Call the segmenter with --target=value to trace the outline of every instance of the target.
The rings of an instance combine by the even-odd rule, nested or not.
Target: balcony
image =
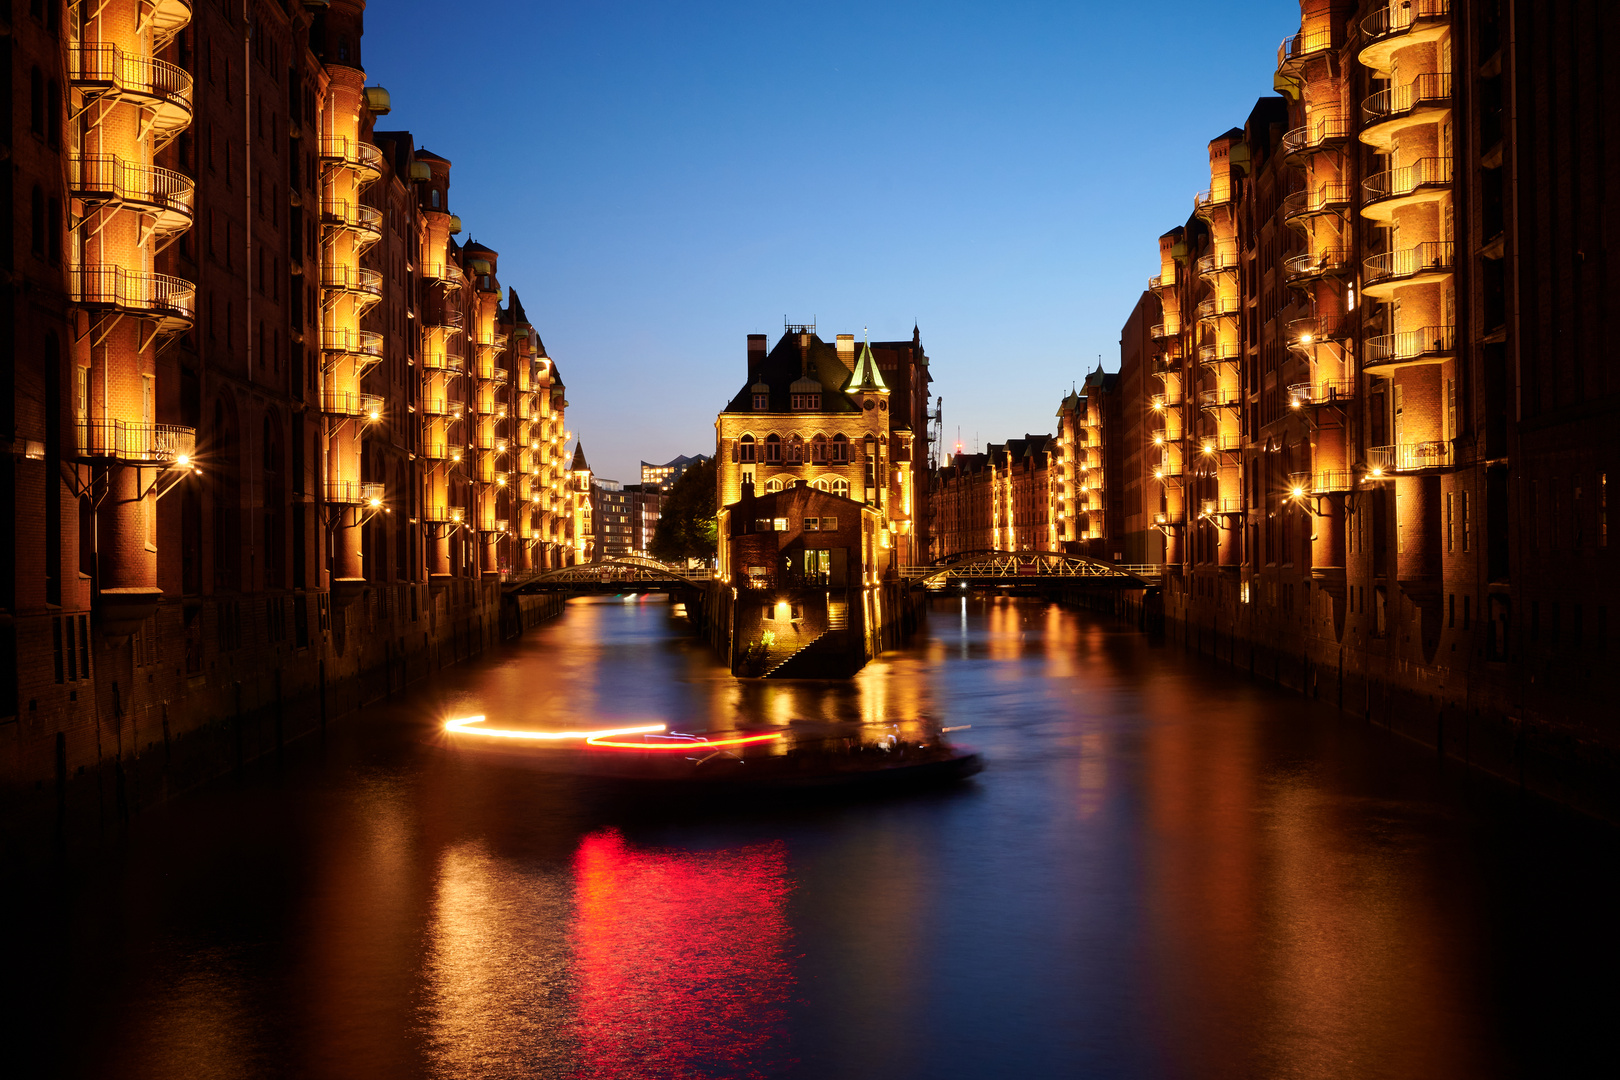
[[[1180,394],[1159,393],[1152,395],[1151,402],[1153,410],[1161,410],[1168,407],[1179,407],[1182,403],[1182,398]]]
[[[328,415],[361,419],[369,423],[381,421],[384,411],[384,403],[381,396],[369,394],[329,390],[323,392],[322,409]]]
[[[88,44],[69,49],[70,82],[88,98],[111,97],[132,103],[151,114],[151,131],[155,136],[154,149],[160,148],[192,123],[193,79],[183,69],[165,61],[129,55],[115,45]]]
[[[1234,296],[1228,297],[1211,296],[1207,298],[1198,304],[1195,313],[1197,321],[1204,322],[1223,317],[1236,317],[1240,307],[1240,299]]]
[[[1293,158],[1344,144],[1350,137],[1352,126],[1349,118],[1337,114],[1311,117],[1306,124],[1285,133],[1281,146],[1286,157]]]
[[[1279,46],[1277,58],[1277,70],[1282,73],[1301,64],[1311,57],[1331,51],[1338,43],[1331,27],[1325,27],[1307,32],[1303,31],[1284,39]]]
[[[1232,497],[1199,500],[1199,517],[1206,518],[1223,515],[1240,514],[1244,512],[1243,502],[1241,498]]]
[[[1376,480],[1387,478],[1391,473],[1408,473],[1450,467],[1454,464],[1452,443],[1448,440],[1431,440],[1392,446],[1369,448],[1367,452],[1368,469],[1365,479]]]
[[[362,140],[343,137],[324,137],[319,140],[319,151],[322,161],[327,164],[350,168],[357,172],[362,184],[381,177],[383,169],[382,153],[378,147]]]
[[[322,288],[331,291],[355,294],[372,302],[381,298],[383,287],[383,277],[380,272],[366,268],[341,265],[323,266],[320,279]]]
[[[1233,343],[1225,344],[1208,344],[1200,347],[1198,359],[1200,364],[1238,363],[1241,359],[1242,353],[1242,345]]]
[[[423,314],[424,327],[442,329],[450,333],[460,332],[464,324],[464,315],[460,308],[447,304],[441,304],[437,312],[428,311]]]
[[[1364,201],[1362,210],[1363,216],[1376,221],[1391,220],[1398,209],[1421,203],[1438,201],[1448,194],[1453,178],[1452,158],[1432,157],[1418,160],[1411,165],[1374,174],[1363,181]]]
[[[386,496],[385,485],[381,483],[350,481],[327,481],[324,486],[325,501],[329,503],[362,506],[380,509]]]
[[[359,203],[351,203],[346,200],[322,200],[322,224],[330,228],[347,230],[357,233],[366,244],[372,243],[381,238],[383,220],[382,212],[376,208]]]
[[[1237,451],[1242,448],[1242,438],[1240,434],[1234,433],[1197,436],[1198,451],[1206,456],[1214,455],[1219,452],[1228,452]]]
[[[1168,319],[1164,321],[1150,326],[1150,337],[1156,340],[1174,337],[1180,333],[1179,319]]]
[[[1450,72],[1420,74],[1409,84],[1380,91],[1365,99],[1362,105],[1364,124],[1358,138],[1364,143],[1386,151],[1391,148],[1400,132],[1417,124],[1434,123],[1451,108],[1452,80]]]
[[[1196,265],[1198,274],[1202,277],[1207,277],[1217,273],[1235,273],[1238,268],[1238,256],[1234,253],[1213,253],[1204,256],[1197,260]]]
[[[1148,289],[1156,294],[1160,294],[1165,288],[1174,288],[1176,281],[1173,274],[1168,276],[1164,275],[1155,276],[1149,279],[1148,285]]]
[[[420,275],[423,280],[443,286],[449,289],[459,289],[461,285],[461,276],[460,269],[452,263],[446,262],[424,264],[420,271]]]
[[[1362,43],[1358,58],[1361,64],[1376,71],[1388,71],[1393,51],[1404,46],[1441,37],[1450,26],[1450,0],[1395,0],[1379,4],[1376,10],[1364,17],[1360,25]]]
[[[430,432],[424,435],[421,446],[421,456],[426,459],[438,461],[459,459],[461,449],[459,445],[451,443],[449,439],[442,433],[434,433]]]
[[[465,403],[458,397],[446,394],[426,394],[421,400],[421,408],[424,415],[444,418],[459,419],[465,412]]]
[[[1178,460],[1173,460],[1173,455],[1165,455],[1165,459],[1154,467],[1153,475],[1155,479],[1163,479],[1180,477],[1183,473],[1183,464]]]
[[[195,453],[195,429],[176,425],[136,423],[113,419],[101,420],[82,418],[77,421],[77,451],[79,459],[97,461],[114,461],[132,465],[160,467],[189,465]]]
[[[1427,326],[1419,329],[1367,338],[1364,343],[1364,367],[1413,365],[1439,363],[1453,356],[1455,344],[1455,326]]]
[[[1210,189],[1195,195],[1194,200],[1194,216],[1209,218],[1218,210],[1229,206],[1232,200],[1231,186],[1229,181],[1224,186]]]
[[[1353,194],[1353,186],[1345,183],[1324,183],[1313,190],[1292,192],[1283,199],[1280,210],[1285,223],[1302,230],[1307,227],[1305,223],[1309,218],[1325,214],[1342,212],[1350,206]]]
[[[1213,410],[1230,408],[1234,409],[1241,407],[1241,393],[1239,389],[1234,388],[1217,388],[1200,391],[1199,398],[1200,409]]]
[[[152,232],[166,236],[189,229],[194,221],[195,188],[192,179],[172,170],[134,164],[112,155],[95,155],[69,158],[69,182],[71,195],[89,204],[121,206],[153,217]]]
[[[328,328],[322,331],[321,341],[322,349],[327,352],[352,355],[371,361],[380,360],[383,354],[384,342],[382,334],[376,332],[341,328]]]
[[[1349,470],[1326,470],[1312,474],[1309,478],[1309,492],[1318,495],[1351,492],[1355,486],[1355,474]]]
[[[1304,351],[1316,344],[1326,341],[1343,340],[1353,336],[1355,329],[1354,321],[1348,315],[1321,315],[1292,320],[1287,325],[1287,344],[1289,348]]]
[[[423,360],[424,366],[427,370],[457,373],[464,371],[466,366],[465,357],[441,348],[431,348],[423,353]]]
[[[73,302],[82,307],[114,311],[139,318],[154,319],[161,333],[178,333],[188,329],[195,323],[195,287],[191,282],[167,275],[140,273],[109,264],[95,264],[70,269],[70,284]]]
[[[1455,244],[1449,241],[1432,241],[1419,244],[1411,248],[1370,257],[1364,261],[1363,295],[1383,299],[1392,296],[1396,288],[1401,285],[1434,283],[1445,280],[1453,272]]]
[[[1288,385],[1289,404],[1291,408],[1300,408],[1342,405],[1354,399],[1356,386],[1355,379],[1334,379]]]
[[[1291,285],[1302,285],[1326,276],[1342,275],[1352,272],[1354,268],[1352,254],[1348,249],[1325,248],[1315,252],[1294,256],[1283,261],[1285,281]]]
[[[1174,528],[1179,527],[1184,523],[1179,519],[1179,515],[1175,515],[1165,512],[1155,512],[1153,520],[1155,525],[1162,528]]]
[[[147,6],[147,20],[153,32],[154,51],[159,51],[173,40],[192,20],[192,0],[151,0]]]

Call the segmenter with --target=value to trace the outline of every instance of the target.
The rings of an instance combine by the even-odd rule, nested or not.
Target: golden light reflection
[[[445,731],[456,734],[467,734],[500,738],[542,742],[564,741],[577,739],[582,740],[663,732],[667,726],[663,724],[649,724],[590,730],[542,731],[519,729],[499,729],[480,726],[488,719],[483,714],[448,720],[443,727]]]

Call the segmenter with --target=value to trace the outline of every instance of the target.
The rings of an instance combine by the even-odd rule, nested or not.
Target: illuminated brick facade
[[[10,568],[0,599],[0,786],[6,799],[59,790],[80,770],[139,769],[146,749],[235,715],[251,727],[274,715],[276,737],[393,687],[414,672],[473,653],[518,618],[501,609],[499,575],[564,564],[581,557],[562,380],[517,298],[499,284],[494,250],[455,239],[462,225],[450,211],[449,161],[417,148],[409,132],[377,131],[389,94],[367,83],[361,56],[364,4],[122,0],[84,6],[49,0],[13,15],[13,101],[27,105],[7,163],[15,226],[3,306],[11,356],[9,504],[0,550]]]

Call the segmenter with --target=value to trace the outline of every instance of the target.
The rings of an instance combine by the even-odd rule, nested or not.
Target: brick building
[[[28,103],[29,128],[10,128],[7,179],[16,213],[2,290],[12,465],[1,473],[9,506],[0,537],[9,572],[0,586],[0,785],[7,799],[66,789],[74,773],[148,769],[153,742],[183,739],[204,763],[213,720],[242,717],[236,754],[253,754],[274,737],[392,686],[408,669],[472,653],[504,624],[497,577],[503,570],[555,565],[578,557],[576,493],[567,492],[563,383],[520,302],[499,284],[494,250],[454,240],[462,225],[450,211],[450,161],[416,147],[409,132],[375,130],[390,101],[360,66],[364,3],[226,5],[175,0],[112,0],[93,7],[46,0],[12,15],[12,101]]]
[[[593,478],[591,491],[595,544],[595,550],[605,557],[628,555],[647,555],[665,497],[656,487],[648,491],[645,485],[622,485],[615,481]]]

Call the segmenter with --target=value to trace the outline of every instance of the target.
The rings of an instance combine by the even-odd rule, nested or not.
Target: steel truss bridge
[[[928,565],[902,568],[904,580],[929,589],[942,589],[951,584],[990,586],[1083,583],[1107,587],[1134,588],[1157,587],[1163,568],[1157,565],[1117,564],[1101,560],[1057,552],[973,551],[948,556]]]
[[[713,571],[708,568],[689,569],[672,565],[649,557],[628,555],[604,558],[588,563],[548,570],[524,571],[503,575],[502,588],[511,591],[565,591],[581,593],[618,593],[628,591],[665,591],[697,588],[713,577]]]

